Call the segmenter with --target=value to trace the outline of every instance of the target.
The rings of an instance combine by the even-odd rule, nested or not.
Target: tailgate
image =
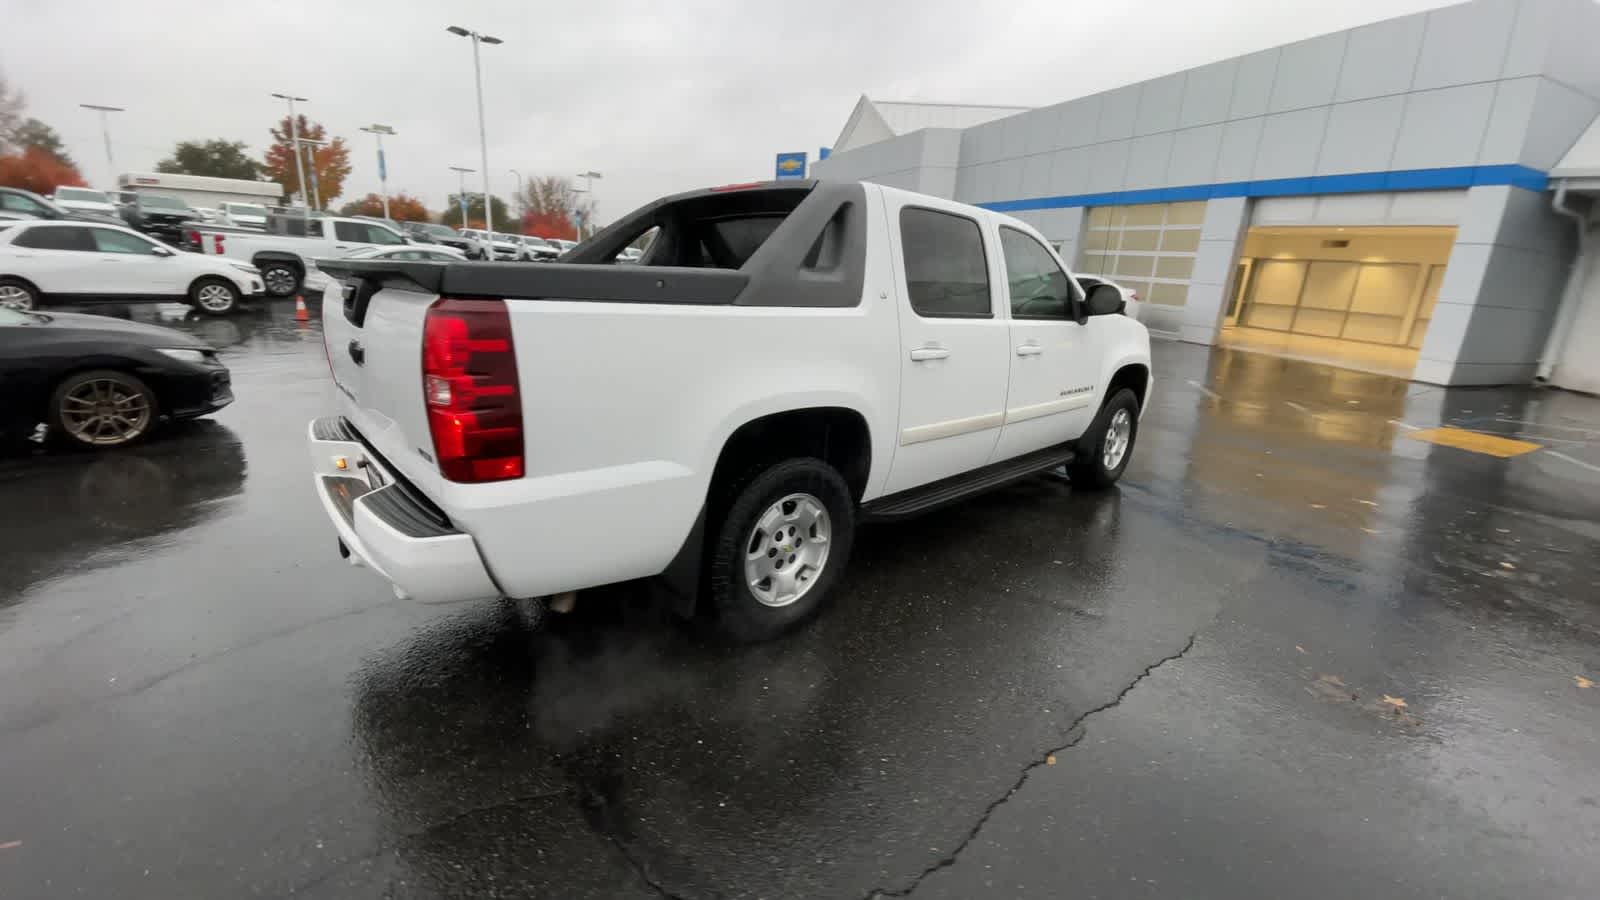
[[[441,488],[422,391],[422,342],[425,313],[438,296],[416,286],[392,280],[385,287],[375,280],[342,282],[336,278],[330,283],[323,302],[323,326],[330,366],[340,397],[341,412],[380,455],[425,494],[437,501]]]

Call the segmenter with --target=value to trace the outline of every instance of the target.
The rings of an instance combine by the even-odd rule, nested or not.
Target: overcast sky
[[[373,138],[358,127],[377,121],[398,129],[387,145],[390,190],[417,194],[435,211],[457,187],[450,165],[480,166],[470,42],[445,32],[454,23],[503,38],[504,45],[483,47],[491,188],[503,196],[515,189],[512,167],[526,174],[604,173],[595,193],[605,222],[658,195],[705,185],[771,177],[774,153],[830,146],[862,92],[876,99],[1044,105],[1263,48],[1444,4],[1427,0],[986,0],[721,0],[506,2],[231,0],[0,0],[0,71],[28,97],[27,113],[55,126],[93,186],[112,182],[94,113],[77,108],[80,102],[127,107],[112,122],[118,171],[148,170],[181,139],[243,139],[258,158],[285,106],[271,92],[309,97],[302,111],[351,143],[354,168],[341,200],[378,189]]]

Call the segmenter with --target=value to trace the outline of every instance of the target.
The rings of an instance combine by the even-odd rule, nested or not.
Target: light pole
[[[497,45],[503,43],[501,39],[453,25],[447,27],[447,31],[458,36],[469,37],[472,42],[479,122],[480,126],[480,142],[486,226],[490,258],[492,259],[493,233],[492,211],[487,154],[486,131],[479,51],[479,44]]]
[[[309,152],[310,160],[310,173],[311,191],[318,209],[324,209],[320,193],[316,168],[315,152],[317,147],[326,146],[331,142],[305,138],[301,138],[297,141],[312,148]]]
[[[590,204],[589,216],[591,232],[592,235],[594,228],[594,223],[597,218],[597,202],[593,193],[592,180],[604,178],[602,173],[590,170],[575,176],[585,179],[585,193],[587,193]],[[579,239],[583,240],[583,236],[580,227]]]
[[[527,210],[527,204],[523,187],[523,177],[518,170],[512,169],[510,171],[517,179],[517,191],[519,214],[525,218]]]
[[[397,133],[388,125],[374,124],[361,128],[361,130],[375,135],[377,143],[378,168],[380,177],[380,188],[382,193],[384,218],[390,220],[389,200],[386,183],[386,163],[382,145],[382,136],[387,135],[393,136]]]
[[[98,111],[102,127],[104,141],[111,181],[115,181],[116,175],[107,115],[108,112],[123,112],[125,108],[92,104],[78,104],[83,108]]]
[[[465,193],[465,175],[477,171],[473,169],[451,165],[450,169],[458,173],[459,186],[458,191],[458,200],[462,215],[461,229],[468,229],[468,205]]]
[[[300,155],[300,146],[298,133],[297,120],[294,104],[298,102],[308,102],[307,98],[280,93],[274,93],[270,96],[288,101],[293,154],[295,159],[297,176],[303,203],[303,219],[309,221],[309,195],[306,189],[305,174]]]

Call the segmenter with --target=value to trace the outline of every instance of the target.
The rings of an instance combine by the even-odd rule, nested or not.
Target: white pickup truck
[[[247,262],[260,269],[268,296],[289,298],[300,291],[310,270],[309,261],[324,257],[339,257],[364,247],[386,247],[410,243],[400,233],[383,224],[364,219],[284,214],[273,214],[266,217],[266,229],[205,226],[192,227],[188,236],[190,245],[203,254],[220,255]]]
[[[327,260],[322,267],[337,279],[323,302],[324,331],[340,412],[309,424],[309,446],[317,489],[347,559],[381,572],[402,596],[439,603],[484,597],[539,598],[656,575],[685,613],[703,600],[727,634],[746,640],[774,636],[813,614],[843,574],[858,521],[903,518],[1043,470],[1064,466],[1075,485],[1094,489],[1114,484],[1126,467],[1152,383],[1148,332],[1121,312],[1122,295],[1108,284],[1086,295],[1038,233],[1019,220],[970,206],[870,184],[804,181],[718,188],[670,197],[634,212],[548,266]],[[656,237],[637,265],[615,265],[619,253],[651,230]]]

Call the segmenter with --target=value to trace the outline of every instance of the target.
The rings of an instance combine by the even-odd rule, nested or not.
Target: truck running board
[[[1050,447],[868,502],[861,507],[862,521],[881,522],[909,518],[956,501],[1006,485],[1031,475],[1059,467],[1071,462],[1075,455],[1072,446],[1065,444]]]

